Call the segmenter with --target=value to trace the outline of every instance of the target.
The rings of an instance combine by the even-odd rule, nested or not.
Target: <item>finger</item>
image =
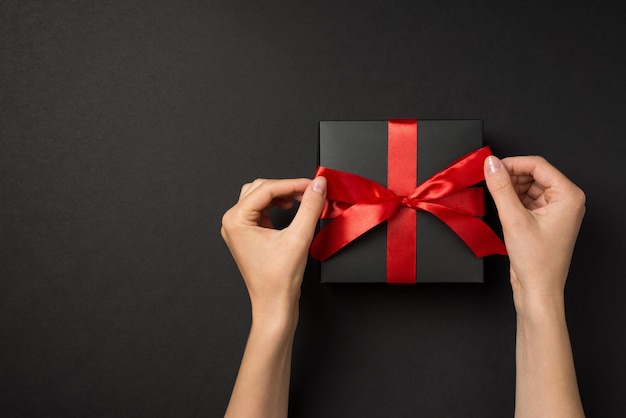
[[[521,201],[525,208],[532,210],[540,208],[546,206],[547,204],[546,200],[544,195],[541,195],[539,198],[535,199],[528,195],[525,195],[521,196]]]
[[[535,182],[533,182],[530,186],[526,192],[526,194],[534,199],[538,199],[545,194],[545,189],[543,188]]]
[[[292,198],[297,201],[300,202],[302,201],[302,194],[297,194],[292,197]]]
[[[246,193],[246,192],[250,186],[252,184],[250,183],[245,183],[241,188],[239,198],[240,200]]]
[[[532,176],[530,175],[515,175],[510,173],[514,184],[524,185],[525,184],[531,184],[534,180]],[[502,160],[503,164],[506,159]]]
[[[310,184],[304,192],[299,208],[289,228],[290,231],[309,246],[314,234],[316,226],[324,206],[326,197],[327,185],[326,177],[317,177]]]
[[[560,185],[573,184],[567,177],[542,157],[538,156],[521,156],[519,157],[511,157],[503,159],[502,162],[512,176],[531,176],[538,185],[544,189]]]
[[[509,173],[503,163],[496,156],[488,156],[484,163],[485,179],[488,189],[492,196],[496,205],[501,222],[505,224],[527,214],[526,210],[523,205],[514,186]]]
[[[311,182],[311,179],[300,179],[270,180],[263,180],[256,185],[252,184],[240,201],[241,207],[246,210],[257,211],[261,211],[269,207],[274,199],[279,198],[290,198],[295,195],[303,193],[304,191]]]
[[[241,189],[240,194],[239,200],[246,196],[255,189],[266,180],[262,178],[257,178],[252,182],[244,184]]]
[[[269,211],[268,209],[264,209],[261,213],[260,219],[259,220],[258,225],[264,228],[273,229],[274,227],[273,223],[270,216]]]
[[[531,186],[535,180],[530,176],[518,176],[510,175],[512,183],[518,194],[522,194],[527,192],[527,191]]]

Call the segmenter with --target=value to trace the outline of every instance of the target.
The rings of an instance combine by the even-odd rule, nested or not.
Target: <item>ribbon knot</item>
[[[320,261],[325,261],[342,248],[379,224],[393,217],[401,206],[428,212],[437,217],[455,232],[478,257],[494,254],[506,254],[506,249],[500,238],[478,217],[484,215],[484,193],[482,188],[470,187],[484,179],[483,165],[484,159],[492,153],[489,147],[484,147],[460,158],[422,183],[409,196],[398,196],[387,188],[371,180],[357,175],[319,166],[315,176],[326,176],[328,183],[327,201],[321,217],[334,219],[315,236],[311,246],[311,255]]]

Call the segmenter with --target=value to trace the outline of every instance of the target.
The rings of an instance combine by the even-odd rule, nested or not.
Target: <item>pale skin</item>
[[[584,417],[578,390],[570,342],[565,318],[564,289],[574,246],[585,210],[585,195],[579,188],[543,158],[530,156],[501,159],[491,156],[485,162],[486,183],[496,204],[510,261],[510,278],[517,317],[515,417]],[[326,179],[319,177],[314,180],[304,179],[270,180],[259,179],[242,187],[239,201],[222,218],[222,235],[240,270],[249,293],[252,309],[252,327],[225,417],[287,417],[292,344],[297,324],[300,289],[310,244],[325,200]],[[272,206],[290,208],[295,200],[302,202],[290,226],[282,230],[273,229],[267,210]]]

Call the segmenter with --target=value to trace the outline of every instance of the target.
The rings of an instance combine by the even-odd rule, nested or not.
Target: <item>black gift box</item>
[[[387,186],[387,173],[388,121],[320,121],[319,165],[359,175]],[[417,263],[416,282],[483,282],[483,260],[476,257],[461,239],[441,221],[429,213],[421,211],[417,213],[417,236],[416,241]],[[483,146],[482,120],[418,120],[417,183],[421,183],[462,156]],[[387,226],[384,222],[353,241],[321,264],[321,282],[328,283],[386,282],[386,262]],[[333,220],[322,220],[322,227]]]

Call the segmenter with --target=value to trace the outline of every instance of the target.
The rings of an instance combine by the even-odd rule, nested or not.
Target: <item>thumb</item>
[[[519,216],[526,216],[526,211],[517,194],[513,186],[510,175],[503,163],[496,157],[492,155],[486,158],[484,164],[484,171],[487,187],[496,205],[498,211],[498,215],[503,226],[513,221],[517,218],[519,221]]]
[[[318,220],[324,207],[326,197],[327,185],[327,181],[325,177],[316,177],[309,185],[303,194],[299,208],[289,228],[296,236],[305,240],[309,244],[313,237]]]

